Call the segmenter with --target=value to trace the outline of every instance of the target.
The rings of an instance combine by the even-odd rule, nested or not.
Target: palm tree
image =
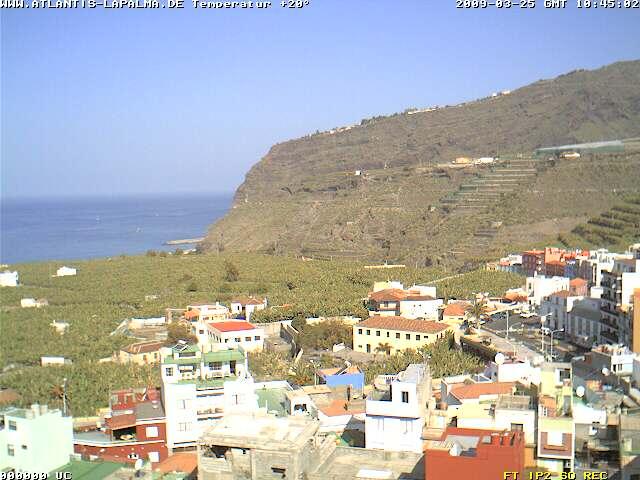
[[[384,344],[379,344],[375,349],[376,352],[381,353],[385,353],[386,355],[390,355],[392,347],[389,343],[382,343]]]
[[[487,312],[487,307],[484,301],[477,300],[466,308],[467,312],[471,317],[474,320],[476,328],[479,324],[480,318]]]

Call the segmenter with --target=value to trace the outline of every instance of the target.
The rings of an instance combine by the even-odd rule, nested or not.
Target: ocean
[[[232,194],[193,195],[178,195],[123,197],[89,197],[38,199],[3,199],[0,208],[0,262],[8,264],[47,260],[75,260],[109,256],[141,254],[149,250],[174,250],[178,247],[185,249],[193,245],[165,246],[165,241],[202,237],[212,223],[224,215],[231,206]]]

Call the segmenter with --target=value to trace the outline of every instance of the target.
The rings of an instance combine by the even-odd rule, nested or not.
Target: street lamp
[[[63,392],[63,415],[66,416],[67,414],[67,404],[66,391],[67,377],[63,378],[63,386],[62,384]]]
[[[551,361],[553,361],[553,337],[554,333],[563,332],[564,332],[564,328],[560,328],[562,329],[552,330],[550,336],[551,336],[551,340],[550,353]]]
[[[551,313],[546,313],[548,314],[540,315],[541,327],[541,332],[540,330],[541,336],[541,352],[544,358],[545,353],[544,344],[544,324],[546,319],[550,314]]]

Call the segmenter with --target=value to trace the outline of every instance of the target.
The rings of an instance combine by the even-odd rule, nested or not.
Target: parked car
[[[549,327],[541,327],[541,333],[544,335],[550,335],[551,331]]]
[[[525,318],[530,318],[536,316],[536,314],[532,312],[522,312],[524,313],[520,313],[520,317]]]

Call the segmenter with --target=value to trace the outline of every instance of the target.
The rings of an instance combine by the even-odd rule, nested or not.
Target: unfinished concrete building
[[[205,433],[198,443],[199,480],[272,479],[298,479],[321,459],[331,454],[335,447],[335,439],[317,436],[319,421],[305,416],[277,417],[261,413],[250,415],[232,414],[225,417]]]

